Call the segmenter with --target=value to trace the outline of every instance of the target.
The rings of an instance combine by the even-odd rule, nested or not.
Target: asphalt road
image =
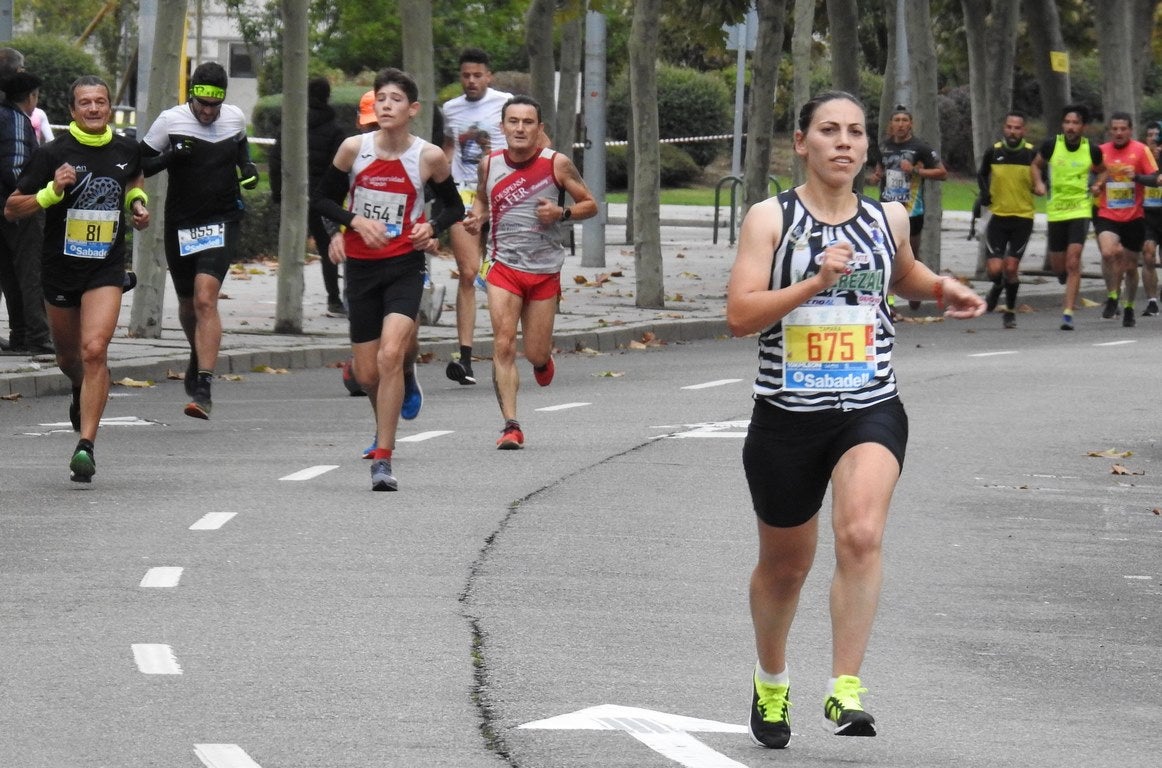
[[[334,369],[255,375],[215,384],[215,420],[186,419],[180,382],[116,390],[97,444],[98,473],[91,488],[69,483],[66,400],[52,397],[0,403],[0,657],[0,767],[143,766],[230,768],[408,766],[754,766],[779,762],[810,766],[1120,766],[1149,764],[1162,749],[1156,671],[1162,645],[1158,548],[1162,540],[1157,411],[1162,321],[1125,329],[1087,310],[1073,334],[1061,333],[1051,312],[1021,315],[1018,331],[1001,331],[999,319],[902,325],[895,361],[913,428],[908,456],[888,527],[885,594],[863,677],[882,734],[874,740],[834,739],[820,725],[829,654],[826,594],[832,551],[825,535],[792,635],[793,739],[785,754],[757,749],[744,734],[753,652],[745,589],[756,546],[740,460],[754,361],[753,340],[720,340],[602,355],[562,354],[553,387],[538,389],[525,368],[520,410],[529,447],[517,453],[492,449],[501,421],[487,383],[471,389],[448,382],[437,364],[420,368],[428,399],[418,420],[404,425],[395,463],[402,491],[375,495],[359,453],[371,436],[366,401],[345,396]]]

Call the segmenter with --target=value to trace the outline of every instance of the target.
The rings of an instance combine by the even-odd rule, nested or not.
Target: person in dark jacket
[[[323,77],[311,78],[308,85],[308,184],[312,193],[319,180],[325,175],[338,148],[347,134],[337,123],[334,109],[328,104],[331,91],[329,81]],[[339,286],[338,267],[328,257],[326,251],[330,236],[321,216],[316,212],[310,209],[307,221],[309,234],[314,240],[319,253],[325,288],[327,293],[328,314],[345,316],[346,312]],[[270,181],[273,202],[277,204],[281,202],[282,181],[281,134],[276,140],[269,157]]]
[[[4,296],[8,311],[10,336],[6,343],[0,343],[3,354],[26,355],[53,355],[54,351],[43,298],[40,273],[40,258],[42,231],[42,216],[33,216],[17,221],[0,220],[0,291]],[[30,72],[18,71],[0,75],[0,152],[0,200],[6,200],[16,187],[16,183],[38,145],[30,119],[17,102],[24,100],[29,93],[40,86],[41,80]]]

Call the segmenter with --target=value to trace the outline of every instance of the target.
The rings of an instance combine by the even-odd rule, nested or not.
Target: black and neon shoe
[[[833,735],[874,737],[876,734],[875,721],[871,714],[863,709],[859,697],[861,693],[866,693],[867,689],[862,687],[859,678],[851,675],[841,675],[836,680],[833,691],[824,703],[826,725]]]
[[[782,749],[786,747],[791,735],[789,716],[790,703],[789,698],[790,685],[770,685],[759,681],[756,675],[753,679],[754,691],[748,729],[752,741],[759,746],[774,749]]]
[[[87,441],[83,440],[77,445],[69,465],[71,481],[81,483],[90,483],[95,471],[95,460],[92,444]]]

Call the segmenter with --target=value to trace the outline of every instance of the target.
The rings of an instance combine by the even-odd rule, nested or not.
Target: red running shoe
[[[543,369],[533,368],[534,377],[539,386],[544,387],[548,386],[553,380],[555,372],[555,363],[551,355],[549,360]]]

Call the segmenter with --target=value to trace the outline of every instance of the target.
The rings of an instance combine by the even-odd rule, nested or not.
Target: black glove
[[[256,166],[253,162],[249,162],[240,168],[240,183],[241,187],[248,190],[252,190],[257,187],[259,180],[259,172]]]

